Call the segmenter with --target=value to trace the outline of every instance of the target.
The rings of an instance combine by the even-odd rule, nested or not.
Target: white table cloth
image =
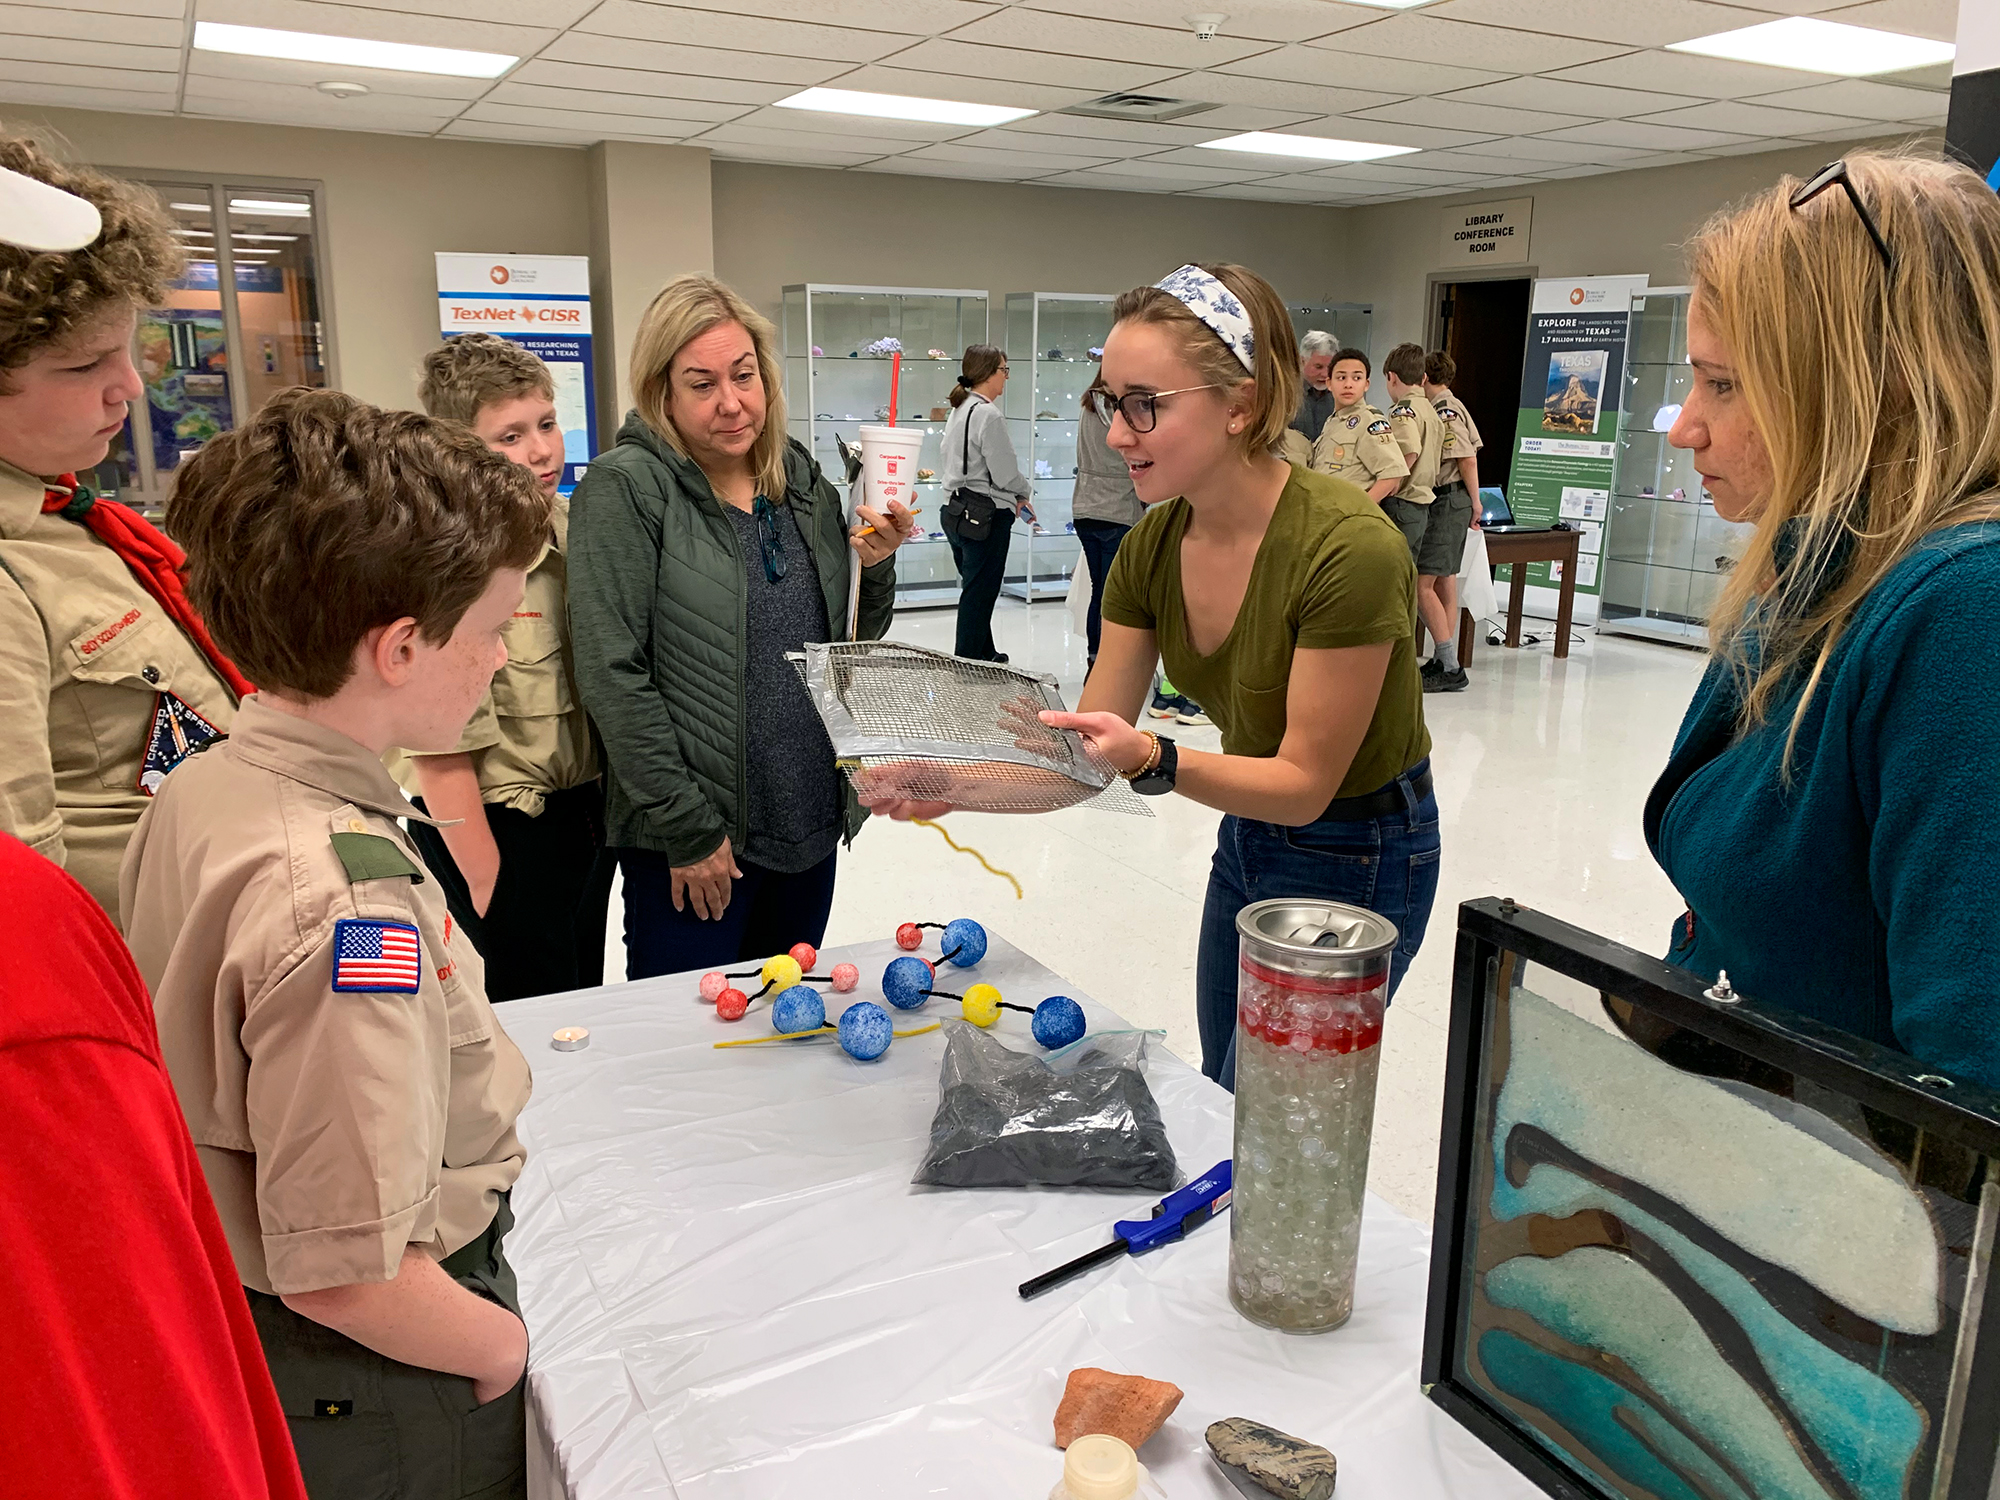
[[[511,1003],[499,1012],[535,1068],[535,1096],[520,1125],[531,1155],[512,1199],[518,1223],[508,1242],[530,1331],[530,1448],[539,1491],[587,1500],[653,1495],[695,1500],[916,1496],[1040,1500],[1061,1475],[1051,1422],[1069,1370],[1088,1364],[1175,1382],[1187,1396],[1141,1455],[1169,1497],[1233,1495],[1204,1452],[1207,1423],[1240,1414],[1324,1444],[1338,1455],[1340,1500],[1512,1500],[1539,1492],[1421,1396],[1416,1379],[1427,1282],[1428,1231],[1370,1197],[1354,1318],[1338,1332],[1310,1337],[1279,1335],[1243,1320],[1226,1298],[1227,1217],[1148,1257],[1123,1259],[1026,1304],[1017,1283],[1107,1241],[1112,1220],[1146,1212],[1145,1193],[913,1188],[935,1106],[943,1033],[900,1040],[875,1064],[852,1061],[830,1039],[715,1050],[713,1041],[770,1032],[767,1006],[734,1025],[718,1021],[690,975]],[[1160,1047],[1149,1074],[1184,1173],[1195,1174],[1230,1154],[1232,1099]],[[943,989],[985,979],[1020,1004],[1071,992],[1098,1031],[1124,1023],[997,936],[977,970],[944,969]],[[819,973],[844,958],[861,966],[860,998],[878,998],[881,970],[899,951],[889,940],[823,954]],[[554,1052],[549,1035],[570,1024],[591,1029],[587,1051]],[[1033,1052],[1025,1016],[1005,1011],[996,1034]],[[898,1024],[920,1024],[958,1007],[936,999]]]

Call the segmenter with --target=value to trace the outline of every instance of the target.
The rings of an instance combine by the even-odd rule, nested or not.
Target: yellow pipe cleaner
[[[1018,900],[1024,899],[1024,893],[1020,882],[1013,874],[995,867],[976,849],[962,845],[955,841],[946,829],[937,822],[924,819],[911,819],[915,825],[932,829],[940,834],[952,849],[963,854],[969,854],[979,861],[988,872],[1007,880],[1013,885]]]
[[[729,1048],[785,1040],[793,1040],[837,1034],[837,1026],[824,1026],[818,1029],[795,1033],[781,1033],[768,1036],[739,1039],[714,1043],[715,1048]],[[938,1022],[922,1027],[891,1032],[894,1038],[907,1038],[925,1034],[939,1029],[942,1023]]]

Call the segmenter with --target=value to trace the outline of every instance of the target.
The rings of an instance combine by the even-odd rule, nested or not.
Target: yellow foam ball
[[[980,983],[968,988],[961,1001],[963,1018],[981,1028],[990,1028],[999,1019],[1002,995],[992,984]]]
[[[799,984],[802,978],[802,971],[798,962],[788,955],[778,955],[767,960],[762,966],[760,978],[780,991]]]

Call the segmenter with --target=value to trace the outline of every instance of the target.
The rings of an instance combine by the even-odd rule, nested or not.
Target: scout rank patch
[[[1351,430],[1357,426],[1360,420],[1360,415],[1356,414],[1346,419],[1346,425]]]
[[[422,946],[417,926],[406,922],[377,919],[341,919],[335,924],[332,988],[335,992],[415,993],[420,989],[423,960]]]
[[[223,732],[191,708],[173,693],[163,691],[156,695],[156,706],[136,787],[147,797],[155,795],[169,772],[190,754],[221,738]]]

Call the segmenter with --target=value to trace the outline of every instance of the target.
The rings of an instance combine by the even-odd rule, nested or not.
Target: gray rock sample
[[[1287,1500],[1330,1500],[1336,1484],[1336,1458],[1329,1450],[1244,1418],[1234,1417],[1210,1424],[1205,1435],[1211,1456],[1240,1493],[1258,1500],[1271,1495]]]

